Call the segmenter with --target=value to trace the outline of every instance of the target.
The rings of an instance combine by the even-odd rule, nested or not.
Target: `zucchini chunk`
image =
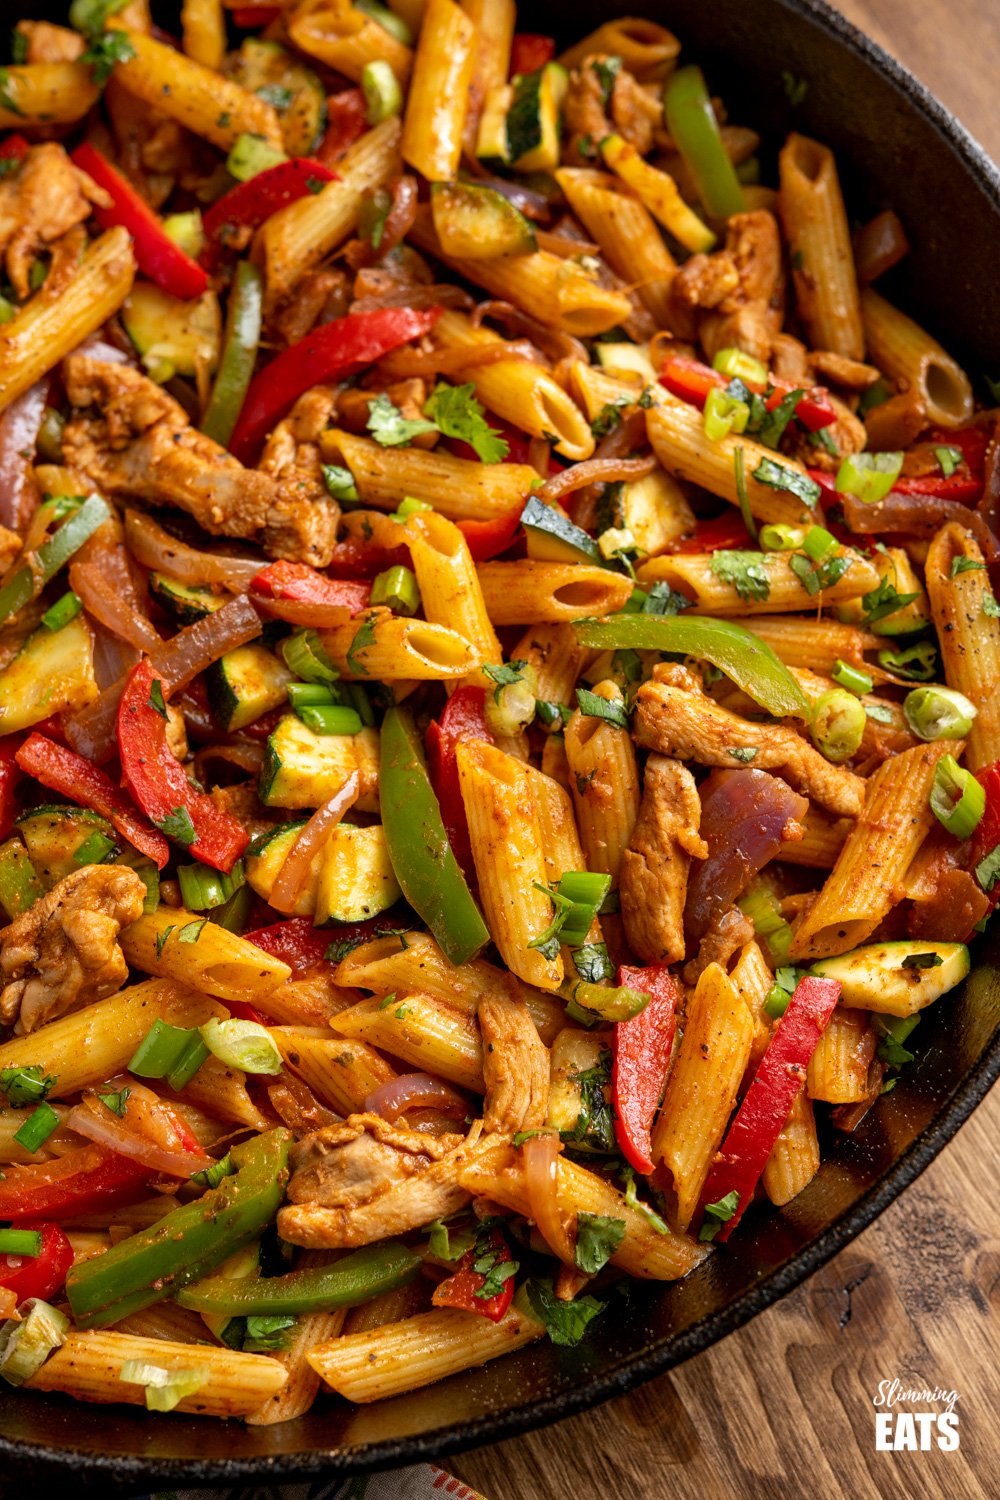
[[[327,922],[357,922],[379,914],[399,900],[402,894],[390,863],[384,831],[381,825],[358,826],[341,823],[334,828],[324,846],[316,899],[315,925]]]
[[[969,948],[958,942],[935,942],[911,940],[879,943],[861,947],[840,956],[822,960],[812,966],[810,972],[820,977],[838,980],[843,984],[839,1003],[852,1008],[861,1008],[900,1017],[906,1017],[925,1007],[959,984],[970,972]]]
[[[302,819],[282,824],[254,840],[245,858],[246,880],[253,891],[265,901],[269,900],[277,876],[307,820]],[[320,865],[323,851],[319,850],[313,860],[309,874],[301,889],[293,914],[300,916],[314,916]]]
[[[514,99],[514,89],[509,83],[488,89],[478,132],[476,150],[477,158],[489,166],[502,166],[510,163],[508,142],[507,116]]]
[[[80,613],[57,632],[41,626],[29,635],[18,653],[0,673],[0,734],[8,734],[28,727],[59,712],[81,708],[99,695],[93,667],[93,639],[84,615]]]
[[[527,502],[520,519],[526,533],[528,558],[539,561],[601,564],[602,560],[596,541],[554,507],[532,497]]]
[[[47,892],[61,880],[86,863],[98,863],[117,850],[118,844],[114,828],[107,820],[93,810],[71,804],[46,804],[21,813],[15,822],[43,890]],[[88,856],[81,861],[75,856],[89,844]]]
[[[222,320],[218,300],[214,292],[208,292],[194,301],[184,301],[170,295],[150,282],[135,282],[122,310],[122,319],[130,338],[141,356],[146,372],[160,384],[178,375],[190,377],[212,373],[218,362],[222,332]]]
[[[149,576],[150,592],[179,625],[184,626],[194,623],[221,608],[231,596],[214,593],[210,587],[186,584],[165,574],[154,573]]]
[[[308,156],[318,142],[326,126],[326,94],[316,74],[289,54],[278,42],[247,37],[230,67],[231,76],[245,88],[260,95],[277,110],[280,120],[284,147],[289,156]]]
[[[355,736],[317,735],[293,713],[281,718],[268,740],[260,776],[259,795],[265,805],[291,809],[317,808],[342,788],[351,772],[358,770],[362,780],[362,794],[356,805],[360,811],[377,812],[377,798],[374,788],[377,782],[378,736],[377,730],[365,729]]]
[[[224,730],[233,731],[243,728],[287,700],[287,684],[295,679],[287,666],[262,644],[252,642],[225,654],[205,673],[210,706],[214,716]]]
[[[534,73],[521,76],[515,80],[513,101],[508,111],[506,125],[508,158],[517,170],[525,172],[549,172],[558,167],[560,156],[560,112],[568,89],[569,77],[567,70],[557,63],[549,63]]]
[[[468,259],[488,259],[532,253],[537,247],[535,232],[529,220],[501,193],[492,188],[459,182],[440,182],[431,184],[431,201],[434,226],[442,251],[447,255]]]

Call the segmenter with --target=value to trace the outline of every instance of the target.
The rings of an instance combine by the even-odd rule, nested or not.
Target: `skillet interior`
[[[576,1351],[536,1345],[479,1371],[357,1412],[328,1401],[302,1420],[266,1430],[79,1404],[7,1390],[0,1406],[0,1451],[6,1476],[128,1489],[342,1474],[414,1461],[528,1430],[622,1392],[708,1346],[786,1293],[864,1228],[934,1158],[1000,1073],[1000,935],[980,946],[976,967],[963,990],[930,1010],[920,1028],[917,1060],[855,1134],[828,1141],[822,1169],[809,1188],[784,1211],[754,1209],[732,1249],[713,1256],[687,1280],[672,1287],[640,1286],[595,1324]],[[761,127],[772,149],[791,125],[834,145],[849,196],[858,210],[892,204],[902,216],[914,250],[887,289],[976,372],[994,373],[1000,301],[994,261],[1000,237],[1000,175],[977,146],[914,80],[819,0],[715,0],[710,7],[679,0],[664,3],[534,0],[530,29],[576,38],[614,14],[646,14],[671,26],[707,70],[713,90],[725,96],[732,118]],[[809,81],[805,102],[792,112],[781,85],[783,69]],[[62,20],[66,6],[30,0],[11,11]]]

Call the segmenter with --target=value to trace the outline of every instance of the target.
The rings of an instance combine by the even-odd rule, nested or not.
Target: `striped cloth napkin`
[[[321,1479],[312,1482],[278,1487],[258,1486],[220,1490],[201,1489],[173,1492],[161,1492],[148,1496],[139,1496],[136,1500],[446,1500],[485,1500],[481,1495],[453,1476],[431,1464],[420,1465],[370,1475],[330,1481]]]

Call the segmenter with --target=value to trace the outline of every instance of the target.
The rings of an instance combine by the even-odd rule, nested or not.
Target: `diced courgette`
[[[511,84],[504,84],[488,89],[478,131],[476,151],[477,157],[485,163],[493,165],[505,165],[509,163],[507,116],[514,98],[514,90]]]
[[[282,718],[269,738],[260,777],[260,798],[266,805],[292,809],[317,808],[342,788],[351,772],[359,770],[363,792],[355,806],[362,811],[377,811],[377,797],[374,790],[377,783],[378,733],[372,729],[365,729],[355,736],[320,735],[313,732],[293,713]]]
[[[0,734],[9,734],[28,727],[59,712],[81,708],[99,694],[93,667],[93,639],[84,615],[80,613],[59,631],[52,631],[43,626],[30,634],[19,652],[0,674]]]
[[[17,819],[15,825],[22,838],[43,890],[48,891],[62,879],[81,867],[83,863],[101,861],[91,859],[77,860],[77,853],[94,840],[90,849],[104,858],[118,846],[115,831],[109,822],[91,809],[74,805],[46,804],[23,812]]]
[[[530,253],[537,248],[535,232],[529,220],[501,193],[489,187],[459,182],[439,182],[431,185],[431,199],[434,228],[443,252],[447,255],[468,259],[491,259]]]
[[[839,980],[842,986],[840,1001],[843,1005],[901,1017],[908,1016],[925,1007],[959,984],[970,973],[969,949],[963,943],[910,940],[867,945],[836,957],[822,960],[812,965],[811,972],[821,977]]]
[[[25,846],[18,837],[13,836],[0,845],[0,906],[8,920],[13,920],[31,907],[43,893],[43,888]]]
[[[324,847],[317,891],[315,922],[319,925],[328,921],[343,922],[363,921],[382,912],[399,900],[402,894],[390,862],[382,825],[358,826],[342,823],[333,829]]]
[[[929,602],[921,581],[904,549],[900,547],[888,547],[872,556],[872,560],[881,578],[887,581],[900,594],[917,594],[916,598],[901,608],[882,618],[872,622],[870,628],[876,635],[899,636],[923,630],[931,624]],[[845,623],[859,623],[864,620],[865,610],[863,599],[847,600],[836,607],[837,617]]]
[[[521,521],[526,533],[528,557],[536,561],[601,563],[601,556],[596,541],[554,507],[532,496],[527,502],[521,516]]]
[[[153,573],[149,579],[150,590],[154,596],[179,625],[190,625],[223,607],[230,596],[216,594],[208,586],[189,585],[163,574]]]
[[[314,72],[292,56],[278,42],[247,37],[232,65],[232,76],[244,87],[259,94],[276,108],[280,120],[284,145],[289,156],[308,156],[316,145],[326,126],[326,93]]]
[[[658,380],[657,373],[649,357],[648,345],[625,342],[608,342],[600,341],[595,344],[595,350],[600,367],[610,372],[632,373],[639,374],[643,380],[652,383]]]
[[[223,730],[234,731],[243,728],[286,701],[288,683],[294,680],[287,666],[266,647],[255,641],[224,654],[206,673],[207,690],[212,713]]]
[[[283,824],[253,842],[245,859],[246,880],[254,892],[264,900],[269,900],[275,879],[307,820],[303,819]],[[294,915],[311,916],[315,913],[317,888],[322,851],[313,860],[309,874],[302,888],[294,910]]]
[[[560,113],[568,88],[568,72],[558,63],[548,63],[536,72],[516,78],[514,85],[514,98],[506,117],[508,159],[518,171],[553,171],[560,163]]]
[[[177,375],[190,377],[212,373],[218,362],[222,331],[222,320],[217,296],[211,291],[192,301],[186,301],[173,297],[151,282],[135,282],[122,310],[122,319],[130,338],[140,354],[146,371],[161,384]]]

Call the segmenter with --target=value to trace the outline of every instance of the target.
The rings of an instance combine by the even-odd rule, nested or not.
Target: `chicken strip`
[[[287,418],[280,422],[267,439],[259,464],[260,472],[272,478],[278,487],[277,501],[269,518],[269,550],[278,556],[312,561],[321,554],[329,562],[335,537],[339,510],[325,486],[319,440],[321,434],[330,424],[336,401],[335,393],[327,387],[314,387],[298,400]]]
[[[754,768],[776,771],[794,788],[837,815],[857,817],[864,803],[865,781],[844,767],[831,764],[798,731],[783,723],[752,723],[725,709],[689,685],[695,680],[685,670],[668,665],[654,669],[654,678],[641,686],[636,699],[635,731],[638,744],[681,759],[732,769],[747,763],[744,752],[751,751]]]
[[[549,1055],[523,999],[499,995],[483,997],[478,1006],[478,1016],[483,1044],[483,1071],[485,1086],[484,1117],[486,1130],[509,1133],[540,1128],[546,1117],[549,1087]]]
[[[121,929],[140,917],[146,895],[146,885],[133,870],[121,865],[87,866],[67,876],[0,933],[0,975],[5,983],[0,995],[0,1022],[24,1034],[78,1006],[92,1003],[117,990],[127,976],[127,964],[117,940]]]
[[[340,509],[330,497],[316,493],[310,455],[301,453],[294,427],[274,434],[268,473],[245,468],[221,447],[191,426],[182,407],[153,381],[126,365],[105,363],[84,354],[74,354],[62,363],[63,380],[72,406],[82,409],[68,421],[63,434],[63,460],[106,494],[133,496],[154,505],[173,505],[189,513],[209,534],[258,539],[269,555],[322,567],[331,561]]]
[[[695,781],[690,771],[678,761],[653,753],[646,762],[643,797],[638,819],[622,859],[620,870],[621,914],[630,946],[645,963],[676,963],[686,955],[683,920],[690,858],[705,858],[708,849],[699,833],[701,806]]]
[[[7,275],[20,300],[29,297],[31,268],[36,255],[89,217],[94,205],[109,207],[111,199],[89,176],[74,165],[61,145],[48,141],[32,148],[25,157],[20,170],[0,180],[0,256],[5,257]]]
[[[419,1228],[437,1218],[448,1216],[466,1205],[471,1195],[458,1185],[458,1172],[469,1162],[470,1142],[455,1134],[432,1136],[393,1125],[375,1114],[352,1115],[344,1123],[326,1127],[303,1139],[292,1151],[293,1175],[288,1188],[289,1203],[278,1213],[279,1232],[288,1242],[312,1249],[359,1246]]]
[[[769,366],[774,338],[781,328],[784,290],[780,233],[774,215],[762,209],[729,217],[725,247],[711,255],[698,254],[689,258],[673,281],[670,293],[678,311],[679,327],[689,327],[692,314],[697,314],[697,333],[710,360],[726,347],[736,347]]]

